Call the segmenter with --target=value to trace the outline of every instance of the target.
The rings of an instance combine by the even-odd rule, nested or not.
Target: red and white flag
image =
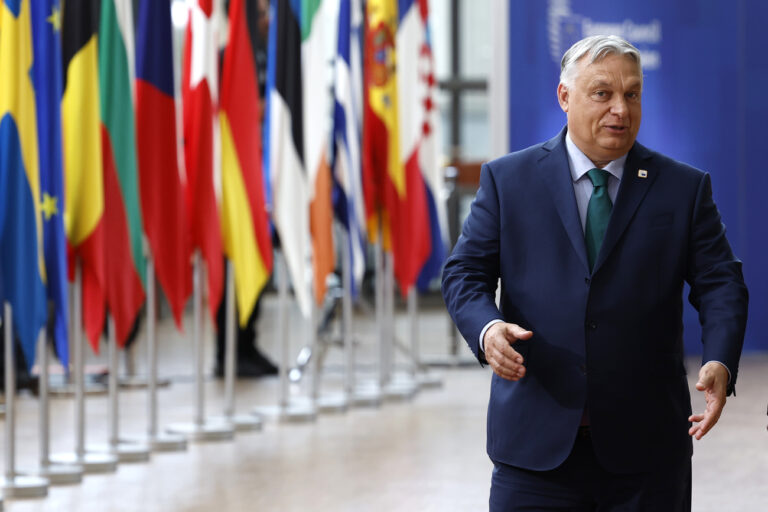
[[[189,221],[190,237],[193,249],[199,249],[207,267],[208,303],[211,316],[215,323],[216,313],[223,294],[223,251],[219,212],[220,174],[216,169],[217,127],[216,115],[218,98],[218,36],[215,24],[215,2],[211,0],[196,0],[190,7],[184,52],[182,79],[184,151],[187,182],[185,189],[185,196]]]

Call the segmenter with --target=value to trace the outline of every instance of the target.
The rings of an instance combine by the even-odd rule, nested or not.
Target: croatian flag
[[[423,215],[427,216],[431,252],[418,273],[417,287],[424,292],[430,281],[439,275],[446,255],[447,219],[444,202],[439,195],[443,187],[443,176],[439,160],[439,116],[434,103],[436,83],[434,73],[434,62],[428,21],[429,17],[428,0],[399,0],[400,20],[396,39],[400,114],[400,145],[402,157],[406,167],[417,166],[420,171],[426,198]]]

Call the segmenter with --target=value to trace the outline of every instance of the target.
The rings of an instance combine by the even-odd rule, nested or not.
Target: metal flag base
[[[150,459],[150,454],[149,447],[140,443],[124,441],[121,440],[117,445],[116,453],[118,458],[118,462],[134,463],[139,462],[148,462]]]
[[[147,389],[150,380],[145,376],[133,375],[128,376],[123,376],[118,378],[118,386],[123,389]],[[170,387],[170,379],[164,378],[158,378],[156,381],[155,386],[160,388]]]
[[[102,445],[96,446],[92,451],[111,454],[116,456],[119,463],[131,463],[146,462],[150,460],[150,454],[149,447],[142,443],[120,440],[116,446],[110,445]]]
[[[259,407],[254,410],[255,413],[260,414],[267,418],[274,419],[281,423],[305,423],[317,420],[317,409],[310,403],[292,403],[285,407],[275,406]]]
[[[479,365],[478,360],[469,356],[459,355],[447,355],[445,356],[423,357],[419,360],[423,366],[432,367],[446,367],[450,368],[457,367],[474,367]]]
[[[76,465],[48,464],[35,472],[35,476],[47,479],[50,485],[69,485],[81,483],[83,474],[83,467]]]
[[[81,467],[84,474],[103,473],[115,472],[117,469],[117,457],[108,453],[86,452],[82,458],[74,453],[57,454],[50,457],[53,463],[67,465],[77,465]]]
[[[318,409],[320,413],[345,413],[349,407],[349,402],[346,396],[342,393],[337,393],[333,394],[329,393],[330,394],[321,395],[318,399]]]
[[[181,423],[175,423],[166,427],[166,431],[173,434],[179,434],[185,436],[188,440],[193,442],[220,441],[232,440],[234,437],[234,429],[232,425],[228,423],[220,421],[212,421],[208,420],[200,424],[195,422]]]
[[[158,433],[158,434],[147,439],[146,443],[150,448],[152,452],[163,452],[186,451],[188,443],[185,437],[181,435],[165,433]]]
[[[236,414],[228,416],[216,416],[211,418],[211,421],[224,424],[229,424],[233,427],[235,432],[249,432],[260,431],[263,427],[263,421],[260,415],[254,414]]]
[[[416,375],[416,380],[417,384],[420,389],[437,389],[443,387],[443,381],[442,377],[429,373],[422,372]]]
[[[10,479],[6,477],[2,482],[2,489],[4,498],[42,498],[47,496],[49,483],[47,479],[35,476],[17,476]]]
[[[373,382],[368,384],[362,383],[356,386],[350,398],[352,405],[356,407],[379,407],[382,402],[382,394],[377,384]]]
[[[388,401],[407,401],[413,399],[419,388],[417,382],[408,376],[395,376],[383,389],[384,398]]]
[[[60,383],[52,382],[49,387],[48,391],[50,396],[60,398],[67,398],[75,396],[75,385],[71,383]],[[99,382],[85,382],[83,391],[86,396],[102,396],[107,394],[107,386]]]

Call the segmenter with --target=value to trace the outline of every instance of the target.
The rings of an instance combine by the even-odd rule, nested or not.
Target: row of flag
[[[437,126],[427,0],[270,0],[266,90],[260,99],[254,46],[257,2],[229,1],[228,34],[219,34],[224,7],[216,0],[190,0],[182,67],[183,150],[177,136],[170,1],[140,0],[134,29],[132,0],[0,0],[0,289],[0,298],[12,304],[15,326],[29,365],[34,361],[35,337],[51,311],[58,354],[67,365],[68,329],[67,281],[81,269],[84,331],[96,351],[107,311],[113,316],[118,344],[126,341],[145,298],[147,253],[154,259],[157,277],[179,327],[184,306],[191,292],[191,254],[197,249],[206,265],[208,302],[213,319],[223,295],[224,255],[233,263],[240,324],[245,324],[273,268],[271,219],[284,254],[299,307],[308,316],[312,300],[323,301],[327,277],[335,269],[334,216],[347,230],[353,271],[355,291],[359,288],[365,266],[366,243],[380,241],[393,255],[395,277],[403,293],[437,276],[444,257],[444,212],[438,195],[441,185],[435,130]]]

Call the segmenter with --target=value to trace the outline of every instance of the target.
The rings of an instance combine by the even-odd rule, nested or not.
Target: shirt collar
[[[591,160],[580,150],[572,140],[568,131],[565,138],[566,150],[568,157],[572,179],[574,183],[583,177],[587,172],[595,167]],[[623,175],[624,166],[627,158],[627,153],[617,159],[612,161],[603,168],[619,180],[621,180]]]

